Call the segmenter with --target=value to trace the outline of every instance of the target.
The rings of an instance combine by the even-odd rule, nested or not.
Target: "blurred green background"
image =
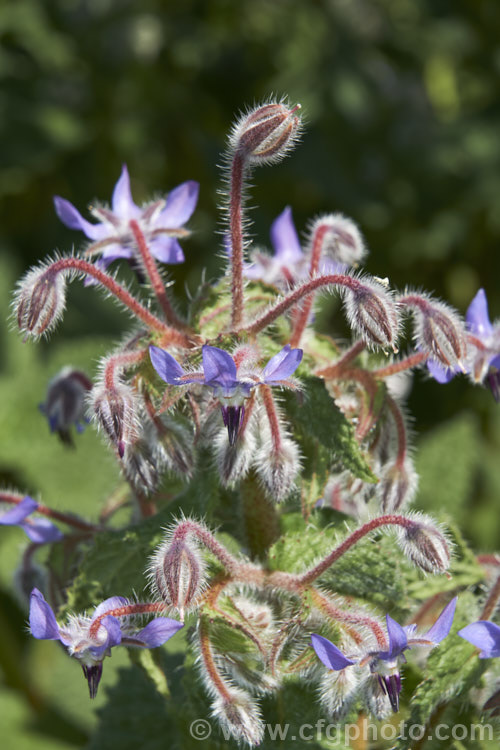
[[[274,93],[302,103],[306,126],[301,144],[285,163],[255,173],[253,233],[259,243],[268,244],[269,225],[287,204],[291,205],[299,232],[320,211],[342,211],[359,223],[371,251],[366,269],[402,289],[407,283],[437,293],[464,313],[479,286],[487,290],[492,318],[500,316],[498,288],[500,219],[500,5],[496,0],[144,0],[0,0],[0,244],[3,302],[6,311],[9,286],[27,267],[57,249],[65,252],[82,239],[58,222],[51,203],[53,194],[63,195],[83,211],[93,199],[109,200],[123,162],[128,163],[136,202],[164,193],[187,178],[201,182],[200,203],[191,223],[195,234],[183,244],[188,263],[175,269],[175,289],[179,297],[194,289],[204,266],[210,279],[219,272],[218,164],[230,123],[241,109]],[[33,492],[43,490],[46,504],[95,514],[116,475],[97,437],[89,430],[76,457],[46,438],[46,427],[35,406],[43,400],[46,380],[68,359],[92,372],[96,359],[127,325],[127,318],[93,290],[75,286],[70,290],[68,314],[49,344],[21,346],[6,324],[0,328],[0,479]],[[460,490],[447,489],[451,505],[458,492],[461,518],[475,547],[494,550],[499,542],[498,510],[500,426],[492,395],[458,378],[445,388],[420,376],[409,401],[417,435],[437,480],[460,465],[468,468]],[[8,565],[22,540],[19,529],[4,530],[0,542],[4,611],[0,618],[1,660],[5,675],[0,717],[16,750],[79,746],[84,736],[71,725],[64,740],[42,739],[50,709],[38,690],[71,704],[68,721],[88,730],[94,718],[77,671],[51,644],[33,644],[21,638],[22,611],[14,609]],[[77,462],[101,461],[94,489],[77,502]],[[430,468],[419,501],[428,511],[438,505]],[[24,727],[35,716],[37,723],[31,735]],[[113,666],[106,665],[110,683]]]

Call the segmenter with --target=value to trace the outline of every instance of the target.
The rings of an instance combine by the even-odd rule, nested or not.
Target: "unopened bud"
[[[104,384],[95,385],[92,395],[92,407],[96,421],[116,447],[120,457],[123,458],[127,444],[135,442],[139,437],[138,414],[138,407],[137,398],[133,390],[125,384],[118,382],[107,388]]]
[[[297,446],[291,438],[282,435],[278,446],[264,443],[257,453],[255,460],[255,467],[258,475],[262,481],[271,499],[277,502],[284,500],[290,493],[294,486],[294,480],[301,467],[300,454]]]
[[[353,286],[344,289],[346,314],[349,324],[363,339],[369,347],[378,346],[384,348],[390,348],[397,352],[397,341],[399,330],[399,322],[396,305],[391,293],[383,283],[365,277],[361,279],[353,279]]]
[[[311,228],[311,245],[321,232],[322,242],[322,257],[327,256],[337,263],[347,266],[357,266],[365,256],[367,252],[361,233],[353,221],[339,213],[319,216],[314,222]]]
[[[401,302],[413,310],[415,322],[415,337],[417,348],[429,355],[430,358],[445,367],[454,370],[466,370],[465,364],[467,357],[467,338],[464,324],[456,312],[450,307],[434,299],[430,299],[423,295],[411,294],[401,298]]]
[[[65,308],[66,282],[63,273],[55,273],[48,267],[43,266],[29,271],[19,283],[14,302],[19,329],[26,333],[26,337],[32,337],[36,338],[52,330],[62,316]]]
[[[204,587],[205,575],[205,565],[197,543],[190,535],[176,536],[174,531],[157,550],[152,559],[149,569],[151,584],[154,589],[167,604],[177,609],[182,613],[195,604]]]
[[[139,492],[144,495],[149,495],[155,492],[158,488],[160,480],[160,474],[159,470],[161,466],[154,454],[152,448],[147,440],[139,438],[131,442],[123,442],[123,451],[121,467],[129,483]]]
[[[159,462],[165,464],[167,468],[174,472],[182,478],[189,479],[192,475],[194,464],[193,441],[193,431],[186,425],[169,417],[161,416],[163,417],[155,419],[155,423],[157,433],[152,440],[155,444]]]
[[[391,464],[387,464],[384,468],[377,488],[377,492],[380,502],[380,506],[383,513],[393,513],[399,510],[405,505],[410,503],[416,492],[418,481],[418,477],[410,459],[408,458],[402,463],[398,462]]]
[[[259,745],[263,738],[264,726],[257,703],[253,701],[250,695],[238,688],[228,687],[224,695],[219,695],[213,704],[212,713],[213,717],[218,719],[223,726],[229,731],[236,740],[242,740],[252,746]]]
[[[247,163],[254,165],[274,163],[282,158],[293,146],[297,138],[300,126],[300,120],[298,114],[301,105],[297,105],[292,109],[281,103],[269,103],[255,109],[237,122],[230,137],[230,145],[235,152],[244,158]]]
[[[328,718],[333,721],[337,722],[341,721],[349,710],[357,693],[358,687],[358,676],[356,671],[352,669],[344,669],[336,671],[330,670],[325,671],[322,678],[319,689],[321,703]]]
[[[409,517],[413,522],[408,527],[399,527],[398,542],[405,555],[418,567],[424,571],[437,574],[444,573],[450,566],[450,549],[446,537],[437,525],[428,517],[421,514],[413,514]]]

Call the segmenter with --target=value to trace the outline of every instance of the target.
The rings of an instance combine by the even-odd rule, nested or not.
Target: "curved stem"
[[[120,617],[154,613],[163,612],[165,611],[165,604],[162,602],[156,602],[154,603],[142,603],[130,604],[117,608],[109,610],[93,620],[92,624],[89,630],[89,635],[92,639],[96,637],[102,620],[107,616]]]
[[[382,379],[390,376],[410,369],[423,363],[428,359],[429,355],[424,352],[417,352],[403,359],[393,363],[385,367],[374,370],[372,372],[373,378]]]
[[[67,525],[80,530],[94,532],[103,531],[102,527],[92,524],[80,519],[50,508],[38,502],[38,506],[34,512],[39,513],[53,519],[64,523]],[[22,496],[14,493],[0,492],[0,502],[4,502],[18,505],[27,495]]]
[[[363,287],[362,283],[357,279],[349,275],[337,274],[331,274],[317,277],[307,282],[294,290],[275,306],[253,323],[248,326],[241,327],[235,332],[240,333],[256,334],[261,331],[271,324],[290,309],[302,299],[312,294],[317,290],[323,287],[330,286],[338,286],[345,287],[352,290],[358,290]]]
[[[415,522],[405,516],[389,514],[373,519],[362,526],[350,535],[323,560],[313,568],[300,576],[298,579],[299,585],[305,585],[311,583],[324,573],[329,567],[361,539],[379,527],[395,525],[407,528],[415,525]]]
[[[160,320],[142,305],[123,287],[110,276],[93,264],[78,258],[69,257],[57,260],[49,267],[48,272],[52,274],[74,270],[94,278],[124,305],[130,309],[132,313],[149,327],[163,334],[170,343],[184,347],[190,347],[191,343],[188,337]]]
[[[313,302],[313,294],[306,299],[301,309],[299,310],[290,342],[291,348],[298,348],[300,340],[308,322]],[[319,267],[319,263],[325,235],[331,230],[329,225],[323,224],[318,227],[314,235],[312,242],[311,259],[310,264],[309,277],[312,279],[317,272]]]
[[[334,620],[356,626],[368,627],[373,633],[379,646],[383,649],[388,648],[387,638],[383,629],[377,621],[367,615],[346,612],[338,608],[325,596],[312,587],[309,591],[313,603],[321,610]],[[353,628],[349,628],[349,634],[358,645],[363,642],[363,636]]]
[[[498,576],[496,581],[493,587],[490,592],[482,610],[480,618],[482,620],[489,620],[496,608],[498,604],[500,597],[500,576]]]

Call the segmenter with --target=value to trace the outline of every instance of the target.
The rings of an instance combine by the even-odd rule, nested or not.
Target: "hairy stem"
[[[245,169],[245,161],[243,155],[237,152],[234,154],[231,172],[231,177],[229,209],[231,252],[231,263],[232,281],[231,285],[232,301],[232,314],[231,321],[233,330],[241,327],[243,316],[243,185]]]
[[[80,530],[90,532],[97,532],[102,530],[102,527],[87,522],[71,515],[66,514],[50,508],[39,503],[38,506],[34,512],[64,523],[67,525]],[[0,492],[0,502],[4,502],[17,505],[26,497],[14,493]]]

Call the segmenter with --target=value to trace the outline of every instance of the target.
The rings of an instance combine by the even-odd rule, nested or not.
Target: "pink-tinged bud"
[[[435,522],[423,514],[415,513],[407,517],[414,523],[406,527],[399,527],[398,532],[398,543],[406,556],[418,567],[424,571],[436,574],[444,573],[450,567],[450,547],[445,535]]]
[[[275,163],[285,156],[295,143],[300,129],[300,119],[297,113],[300,109],[300,104],[291,109],[282,103],[269,103],[255,109],[243,117],[236,123],[230,136],[230,145],[233,151],[242,157],[247,164],[255,165]]]
[[[311,226],[310,235],[310,245],[314,242],[315,238],[321,235],[322,239],[322,258],[327,257],[338,263],[348,266],[357,266],[363,259],[368,252],[359,229],[353,221],[339,213],[334,213],[318,217]]]
[[[66,282],[63,273],[53,273],[49,267],[42,266],[29,271],[19,283],[14,301],[19,329],[25,333],[27,337],[37,338],[51,331],[62,316],[65,308]]]
[[[264,435],[264,442],[255,457],[255,469],[270,498],[276,502],[281,502],[290,494],[294,486],[294,480],[301,468],[300,454],[297,446],[293,440],[286,436],[281,436],[278,446],[266,441]]]
[[[123,383],[118,382],[110,387],[97,383],[92,393],[91,404],[95,419],[98,425],[105,433],[116,448],[120,457],[124,457],[127,444],[134,443],[138,440],[140,435],[139,422],[139,409],[137,396],[131,388]]]
[[[263,738],[264,728],[258,705],[249,694],[240,689],[230,686],[223,695],[219,695],[213,703],[212,714],[232,735],[236,740],[246,742],[251,747],[260,744]]]
[[[391,293],[384,283],[364,277],[360,279],[353,279],[353,285],[344,289],[346,315],[350,326],[360,335],[369,347],[373,348],[378,347],[389,348],[397,352],[397,342],[399,330],[399,321],[396,304]]]
[[[204,588],[205,580],[205,564],[197,542],[191,535],[176,536],[175,532],[168,535],[166,541],[156,550],[149,567],[149,573],[152,587],[167,604],[178,609],[182,615],[186,609],[196,605],[198,599]]]
[[[121,467],[129,483],[140,493],[144,495],[149,495],[155,492],[158,488],[160,480],[160,470],[162,467],[148,441],[143,439],[138,439],[131,442],[123,443],[123,451]]]
[[[398,462],[384,465],[377,489],[381,510],[384,514],[393,513],[399,510],[410,503],[414,496],[418,485],[418,476],[414,469],[413,462],[407,457],[403,463]]]
[[[409,293],[400,299],[401,304],[411,308],[414,314],[415,326],[414,335],[417,348],[429,355],[430,358],[445,367],[454,370],[466,371],[467,347],[467,337],[464,325],[458,314],[450,307],[443,303],[419,294]]]

